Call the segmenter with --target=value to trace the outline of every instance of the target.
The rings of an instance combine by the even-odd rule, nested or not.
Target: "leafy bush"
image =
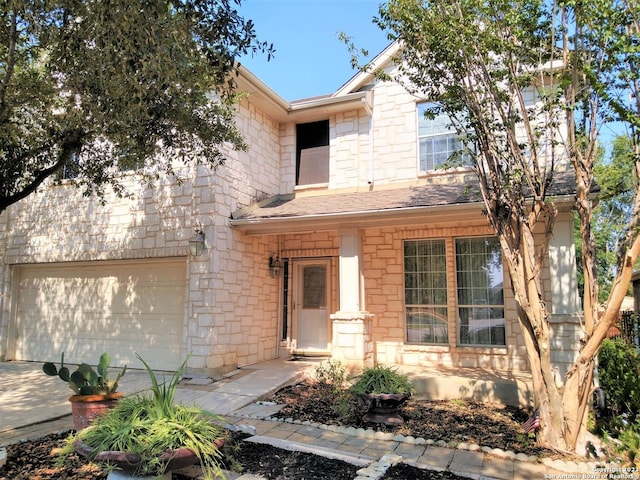
[[[637,465],[638,450],[640,449],[640,426],[637,422],[633,425],[629,426],[622,431],[619,437],[619,443],[616,449],[618,452],[624,455],[626,461],[632,465]]]
[[[352,387],[352,392],[357,393],[388,394],[410,394],[414,392],[415,388],[406,375],[398,373],[397,368],[390,367],[382,365],[376,365],[378,366],[366,368],[358,380]]]
[[[607,339],[603,343],[598,356],[598,374],[600,386],[605,393],[607,404],[614,415],[628,414],[634,420],[640,410],[640,357],[634,347],[619,339],[613,340]]]
[[[315,375],[318,382],[323,385],[332,386],[334,393],[339,393],[347,379],[346,369],[340,361],[335,361],[329,360],[321,363],[315,370]]]

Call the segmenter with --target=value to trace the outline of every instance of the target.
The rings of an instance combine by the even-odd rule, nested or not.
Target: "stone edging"
[[[440,440],[436,441],[419,437],[399,435],[388,432],[381,432],[370,429],[330,425],[307,421],[303,421],[291,418],[283,418],[268,416],[231,414],[231,416],[281,423],[309,426],[333,432],[340,433],[366,439],[392,441],[415,445],[435,446],[445,448],[482,452],[499,458],[521,462],[541,463],[547,467],[561,472],[592,473],[603,468],[607,471],[620,468],[622,464],[599,462],[584,462],[568,461],[543,457],[532,456],[507,450],[463,442],[457,443]],[[255,427],[247,427],[252,430],[255,435]],[[253,432],[245,430],[245,434]]]

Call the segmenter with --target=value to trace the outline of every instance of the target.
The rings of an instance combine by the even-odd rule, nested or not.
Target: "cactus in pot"
[[[111,359],[110,355],[106,352],[101,355],[95,369],[86,363],[80,364],[72,373],[64,363],[64,353],[63,351],[59,369],[53,362],[46,362],[43,366],[44,373],[50,376],[56,376],[68,384],[75,394],[68,398],[71,403],[73,419],[77,430],[85,428],[95,416],[103,414],[108,409],[113,407],[122,394],[117,391],[119,381],[126,372],[126,364],[122,369],[112,380],[108,371]]]
[[[76,395],[108,395],[116,392],[120,378],[126,373],[126,364],[114,379],[110,379],[108,370],[111,359],[109,353],[105,352],[101,355],[95,371],[89,364],[81,363],[73,373],[64,365],[64,351],[61,357],[61,364],[59,370],[53,362],[46,362],[43,366],[44,373],[51,376],[57,376],[64,381],[67,382]]]

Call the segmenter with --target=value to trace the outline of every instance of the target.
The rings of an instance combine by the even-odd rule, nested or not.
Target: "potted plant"
[[[72,374],[64,362],[64,351],[61,356],[61,363],[59,369],[53,362],[46,362],[43,366],[44,373],[50,376],[57,376],[69,385],[75,394],[68,398],[71,403],[73,420],[76,431],[87,427],[92,419],[113,407],[118,400],[122,397],[122,393],[117,392],[118,382],[126,372],[126,364],[122,369],[112,380],[109,376],[109,367],[111,360],[110,355],[106,352],[101,355],[95,370],[89,365],[85,363],[80,364]]]
[[[398,372],[396,368],[380,365],[366,368],[351,389],[368,409],[363,418],[364,422],[377,423],[383,423],[389,425],[395,425],[404,423],[404,419],[398,414],[399,407],[407,401],[415,389],[408,377]]]
[[[212,414],[194,406],[186,406],[174,402],[175,393],[187,360],[180,367],[167,382],[160,383],[147,363],[137,355],[146,368],[151,381],[151,395],[145,392],[123,398],[115,407],[96,419],[89,427],[79,432],[68,441],[71,448],[89,460],[104,464],[108,470],[123,470],[134,477],[171,478],[170,471],[200,462],[205,479],[211,479],[222,474],[219,465],[220,449],[224,443],[223,430],[209,418]]]

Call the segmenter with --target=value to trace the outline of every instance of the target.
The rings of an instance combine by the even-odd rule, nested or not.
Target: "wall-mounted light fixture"
[[[192,256],[199,256],[203,253],[205,245],[205,235],[202,229],[202,225],[197,221],[195,228],[195,234],[190,238],[189,242],[189,246],[190,252]]]
[[[275,254],[269,258],[269,269],[271,277],[276,278],[280,276],[282,268],[282,263],[279,257],[279,254],[275,253],[277,254]]]

